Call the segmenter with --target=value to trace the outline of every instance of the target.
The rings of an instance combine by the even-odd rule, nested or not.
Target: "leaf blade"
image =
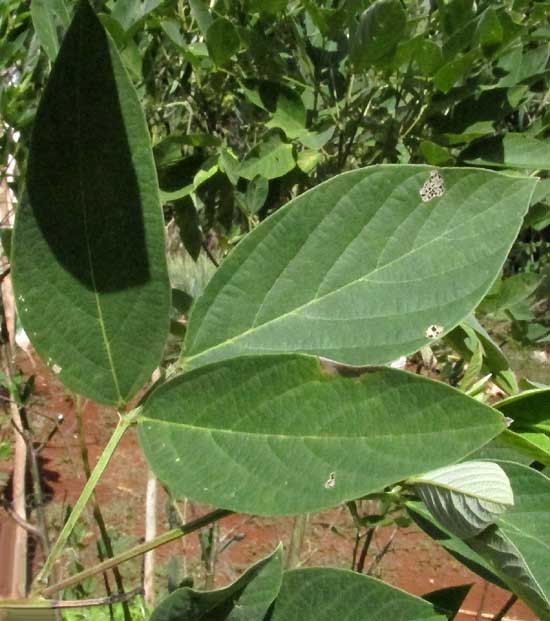
[[[419,349],[429,341],[425,332],[431,324],[441,325],[446,333],[475,307],[495,279],[521,223],[520,203],[526,211],[535,182],[531,180],[508,177],[485,171],[444,170],[446,192],[432,203],[423,203],[419,193],[431,173],[429,167],[382,165],[342,174],[295,199],[257,227],[225,261],[191,315],[185,350],[187,368],[239,355],[293,351],[316,354],[351,365],[382,364]],[[467,255],[459,265],[450,251],[458,243],[467,249]],[[494,232],[480,244],[480,236],[487,237],[489,229]],[[495,215],[498,209],[498,233],[495,229]]]
[[[60,50],[39,108],[32,138],[27,177],[28,202],[24,200],[16,215],[12,264],[17,306],[22,322],[37,352],[60,372],[60,378],[70,388],[101,403],[123,405],[141,387],[160,360],[168,329],[170,294],[164,252],[164,232],[153,159],[144,117],[135,92],[114,46],[87,2],[81,2]],[[59,321],[59,309],[64,309],[63,320]]]
[[[139,425],[139,439],[146,458],[157,475],[175,494],[242,512],[269,515],[285,515],[319,510],[381,489],[433,466],[438,467],[459,459],[488,441],[504,428],[501,416],[489,408],[445,385],[392,369],[377,369],[341,378],[324,368],[312,357],[286,355],[245,357],[213,364],[182,375],[156,391],[147,401]],[[424,448],[428,437],[435,447],[428,457]],[[204,455],[215,455],[210,466]],[[182,477],[181,472],[194,474]],[[325,485],[332,478],[333,486]]]

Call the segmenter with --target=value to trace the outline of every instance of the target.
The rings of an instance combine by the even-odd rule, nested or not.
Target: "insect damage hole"
[[[421,198],[423,202],[428,202],[435,198],[441,197],[445,192],[445,187],[443,178],[438,171],[435,170],[430,172],[429,178],[422,187],[419,192]]]
[[[336,483],[335,473],[331,472],[329,475],[329,478],[325,481],[324,486],[325,489],[331,489],[335,487]]]
[[[431,339],[435,339],[439,337],[440,337],[444,330],[443,326],[432,324],[426,329],[425,334],[426,337]]]

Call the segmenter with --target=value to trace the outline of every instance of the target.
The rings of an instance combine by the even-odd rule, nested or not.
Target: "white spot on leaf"
[[[444,179],[438,171],[431,171],[428,179],[419,191],[422,202],[428,202],[435,198],[441,197],[445,193]]]
[[[52,369],[55,374],[59,374],[62,370],[62,369],[63,368],[56,364],[55,363],[52,367]]]
[[[329,474],[329,478],[325,481],[324,485],[325,489],[330,489],[334,488],[336,484],[335,474],[336,473],[332,472]]]
[[[443,326],[432,324],[426,329],[425,336],[428,338],[432,339],[436,339],[440,337],[444,330]]]

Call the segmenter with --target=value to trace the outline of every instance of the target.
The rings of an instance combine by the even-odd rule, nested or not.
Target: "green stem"
[[[218,509],[179,527],[171,530],[145,543],[136,546],[112,558],[107,560],[44,589],[40,593],[41,596],[48,597],[61,590],[79,583],[96,574],[105,572],[120,564],[188,534],[189,534],[209,524],[232,514],[229,510]]]
[[[79,438],[81,457],[86,480],[89,480],[92,474],[90,464],[82,416],[81,398],[77,395],[75,413],[76,413],[77,433]],[[92,512],[100,533],[107,557],[112,558],[114,554],[112,543],[98,502],[94,490],[92,493]],[[125,594],[123,580],[118,568],[114,568],[113,572],[119,595]],[[121,602],[125,621],[131,621],[132,618],[128,602],[122,598]],[[107,595],[111,596],[109,580],[107,574],[104,574],[104,581]],[[99,561],[103,561],[104,557],[98,542],[98,552],[100,555]],[[110,602],[109,607],[110,618],[114,618],[113,607]]]
[[[112,456],[124,433],[134,422],[142,409],[137,408],[126,415],[120,415],[119,422],[80,495],[48,557],[44,565],[36,578],[36,583],[42,584],[50,573],[54,564],[64,547],[83,510],[91,496],[100,478],[107,466]]]

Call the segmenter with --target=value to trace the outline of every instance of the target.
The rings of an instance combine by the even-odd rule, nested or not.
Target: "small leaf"
[[[421,41],[421,42],[417,49],[414,60],[417,62],[420,72],[424,75],[429,77],[434,75],[435,73],[443,63],[443,58],[441,48],[434,42],[428,39]]]
[[[210,55],[216,65],[222,66],[228,62],[233,55],[238,51],[240,44],[240,40],[237,31],[232,23],[227,18],[217,18],[210,24],[206,33],[206,41]]]
[[[238,174],[242,177],[250,181],[259,175],[269,180],[283,176],[295,167],[295,163],[292,144],[283,143],[277,134],[271,134],[248,154],[238,170]]]
[[[364,618],[373,621],[445,621],[447,616],[439,614],[429,602],[408,594],[376,579],[343,569],[321,568],[308,568],[285,572],[280,592],[274,604],[269,621],[357,621]]]
[[[189,4],[191,13],[197,24],[202,35],[206,36],[209,28],[213,20],[205,0],[189,0]]]
[[[409,480],[432,514],[452,533],[464,539],[472,537],[494,523],[498,516],[513,504],[513,492],[505,472],[497,465],[491,462],[469,461],[439,469]]]
[[[354,36],[352,40],[351,57],[357,68],[363,69],[373,65],[377,65],[391,58],[403,36],[406,26],[407,17],[400,0],[376,0],[362,14]]]
[[[55,16],[51,8],[50,3],[45,0],[32,0],[30,8],[33,25],[39,41],[44,49],[51,62],[55,61],[59,48],[59,43],[55,21]]]
[[[479,41],[483,48],[494,48],[502,43],[504,32],[496,11],[494,7],[488,7],[483,13],[478,23],[477,34]]]
[[[320,153],[316,151],[314,151],[307,149],[303,149],[298,155],[297,161],[297,165],[304,173],[309,174],[317,165],[321,161],[322,157]]]
[[[483,445],[505,428],[500,414],[444,384],[392,369],[380,368],[363,374],[350,370],[349,377],[335,376],[313,357],[282,355],[244,357],[203,367],[180,376],[156,390],[147,401],[139,425],[140,442],[151,468],[175,495],[238,511],[268,515],[286,515],[321,510],[381,489],[429,468],[435,468],[460,459]],[[425,450],[427,440],[431,443],[430,453]],[[216,457],[205,461],[205,455]]]
[[[267,198],[269,190],[269,181],[263,177],[259,175],[249,182],[246,193],[246,203],[249,214],[256,214],[263,206]]]
[[[299,95],[291,91],[285,90],[280,91],[277,101],[276,108],[271,119],[266,125],[268,128],[281,128],[289,139],[293,139],[299,137],[306,132],[305,126],[306,122],[306,111],[303,103]]]
[[[476,57],[476,53],[472,51],[465,54],[458,55],[438,69],[433,78],[433,82],[436,88],[444,93],[448,93],[456,83],[464,79]]]
[[[198,591],[187,587],[175,590],[158,605],[151,616],[151,621],[256,621],[262,619],[279,593],[282,581],[282,547],[278,546],[274,553],[256,563],[234,582],[225,588],[211,591]]]

